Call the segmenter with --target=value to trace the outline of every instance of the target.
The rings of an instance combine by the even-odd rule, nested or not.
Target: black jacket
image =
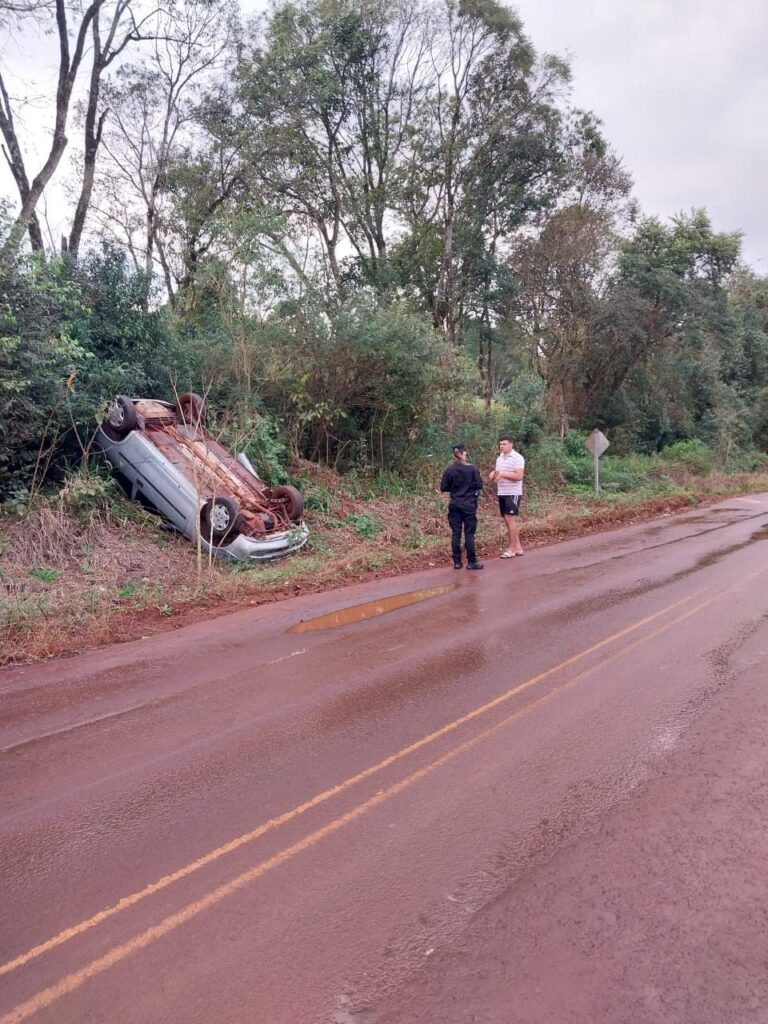
[[[444,470],[440,486],[440,491],[450,493],[450,504],[464,511],[471,512],[477,510],[478,496],[483,487],[483,483],[477,468],[472,464],[455,462]]]

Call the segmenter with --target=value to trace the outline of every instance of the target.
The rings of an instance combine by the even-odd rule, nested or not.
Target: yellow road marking
[[[704,590],[698,590],[574,655],[427,735],[345,781],[322,792],[296,807],[213,850],[192,862],[137,891],[122,898],[115,904],[74,925],[0,966],[0,976],[9,973],[33,959],[70,940],[183,878],[296,818],[433,742],[486,713],[506,701],[619,639],[635,631],[701,594]]]
[[[187,922],[240,888],[257,879],[378,806],[531,711],[543,705],[581,680],[685,620],[723,596],[725,591],[711,597],[611,655],[599,664],[587,669],[426,765],[419,769],[266,860],[244,872],[124,943],[113,948],[81,969],[71,973],[17,1006],[0,1019],[0,1024],[18,1024],[82,986],[86,981],[111,967]]]

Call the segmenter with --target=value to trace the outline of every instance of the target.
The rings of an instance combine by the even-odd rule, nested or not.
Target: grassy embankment
[[[192,544],[159,529],[159,520],[119,496],[116,488],[102,477],[76,477],[57,496],[39,500],[24,510],[5,509],[0,517],[0,664],[40,659],[143,636],[235,608],[339,586],[350,582],[451,563],[443,497],[438,495],[434,477],[418,487],[401,481],[373,482],[338,478],[327,470],[304,464],[294,477],[304,490],[312,542],[302,553],[279,562],[256,567],[199,562]],[[702,452],[602,460],[604,491],[599,499],[590,491],[588,460],[577,467],[541,463],[539,474],[529,474],[521,533],[528,548],[691,507],[703,501],[740,493],[768,491],[768,467],[762,465],[749,471],[712,471]],[[487,495],[480,504],[479,553],[494,558],[504,539],[493,499]]]

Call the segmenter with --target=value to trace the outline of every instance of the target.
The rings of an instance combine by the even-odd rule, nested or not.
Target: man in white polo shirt
[[[507,529],[509,541],[508,546],[501,554],[501,558],[510,558],[524,555],[515,520],[519,513],[522,496],[522,482],[524,474],[525,460],[514,448],[512,438],[508,435],[501,435],[499,442],[500,453],[496,461],[495,470],[490,473],[489,479],[496,483],[500,512]]]

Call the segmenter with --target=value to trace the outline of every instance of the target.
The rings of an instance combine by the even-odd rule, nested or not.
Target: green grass
[[[28,574],[31,578],[48,583],[52,583],[59,579],[63,573],[62,569],[55,568],[33,567],[28,570]]]

